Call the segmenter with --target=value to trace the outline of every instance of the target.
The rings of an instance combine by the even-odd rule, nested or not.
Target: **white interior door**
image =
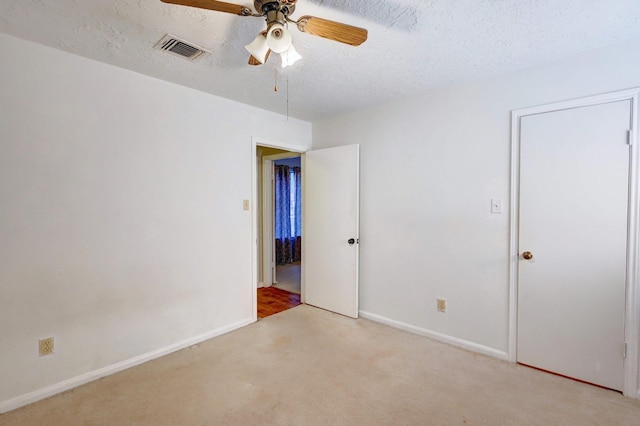
[[[358,318],[359,194],[359,145],[349,145],[340,147],[310,151],[304,154],[303,173],[303,230],[302,296],[305,303],[354,318]]]
[[[526,116],[521,119],[520,152],[520,190],[517,357],[518,362],[621,391],[624,380],[624,335],[629,167],[630,161],[627,134],[630,124],[631,105],[629,100]],[[525,260],[524,252],[530,252],[534,258]]]

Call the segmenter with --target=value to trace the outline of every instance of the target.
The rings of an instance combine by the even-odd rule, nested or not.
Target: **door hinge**
[[[627,144],[630,146],[634,145],[633,144],[633,133],[632,129],[631,129],[627,131]]]
[[[627,356],[627,343],[625,343],[627,342],[623,343],[623,358],[626,358]]]

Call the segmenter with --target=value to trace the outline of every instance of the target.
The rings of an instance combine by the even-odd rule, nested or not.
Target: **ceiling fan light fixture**
[[[292,41],[292,37],[290,33],[282,24],[277,23],[270,26],[267,33],[266,39],[268,47],[273,51],[277,53],[282,53],[287,51],[291,46]]]
[[[263,64],[266,62],[267,56],[269,52],[269,47],[267,43],[267,38],[263,34],[259,34],[251,43],[245,46],[245,49],[255,58],[261,63]]]
[[[299,60],[303,58],[302,57],[295,49],[293,45],[291,45],[288,50],[280,54],[281,55],[282,63],[282,67],[284,68],[288,66],[292,66],[294,64]]]
[[[289,23],[293,24],[298,30],[307,34],[354,46],[359,46],[368,39],[368,30],[343,23],[306,15],[294,20],[290,17],[295,11],[297,0],[253,0],[253,7],[255,11],[248,7],[222,0],[160,0],[166,3],[232,14],[247,17],[262,17],[266,22],[267,29],[261,32],[259,36],[244,48],[251,54],[248,64],[254,66],[264,64],[268,59],[272,51],[281,55],[283,67],[292,65],[302,58],[292,46],[292,36],[288,29]],[[324,2],[321,0],[317,0],[318,4]]]

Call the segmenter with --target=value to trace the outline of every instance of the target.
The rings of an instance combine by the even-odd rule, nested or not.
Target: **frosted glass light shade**
[[[283,68],[292,65],[302,58],[302,57],[295,49],[293,45],[291,45],[288,50],[282,53],[281,52],[282,66]]]
[[[285,52],[291,47],[292,37],[290,33],[283,25],[279,24],[273,24],[268,30],[266,39],[268,47],[273,51],[277,53],[281,53]]]
[[[264,35],[260,34],[254,39],[253,42],[245,46],[245,49],[255,58],[261,63],[264,64],[266,60],[269,51],[269,47],[267,43],[267,39]]]

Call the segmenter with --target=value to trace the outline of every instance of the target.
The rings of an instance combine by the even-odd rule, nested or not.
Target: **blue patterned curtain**
[[[290,170],[289,166],[283,165],[275,165],[275,235],[276,257],[276,264],[280,265],[292,262],[291,249],[291,229],[290,210],[291,206],[290,191]]]
[[[276,264],[281,265],[299,261],[301,257],[301,196],[302,192],[301,185],[301,171],[300,167],[291,167],[284,165],[275,165],[275,234]]]
[[[289,166],[283,165],[275,165],[275,237],[280,239],[291,238],[291,229],[290,210],[291,206],[290,193],[290,170]]]

